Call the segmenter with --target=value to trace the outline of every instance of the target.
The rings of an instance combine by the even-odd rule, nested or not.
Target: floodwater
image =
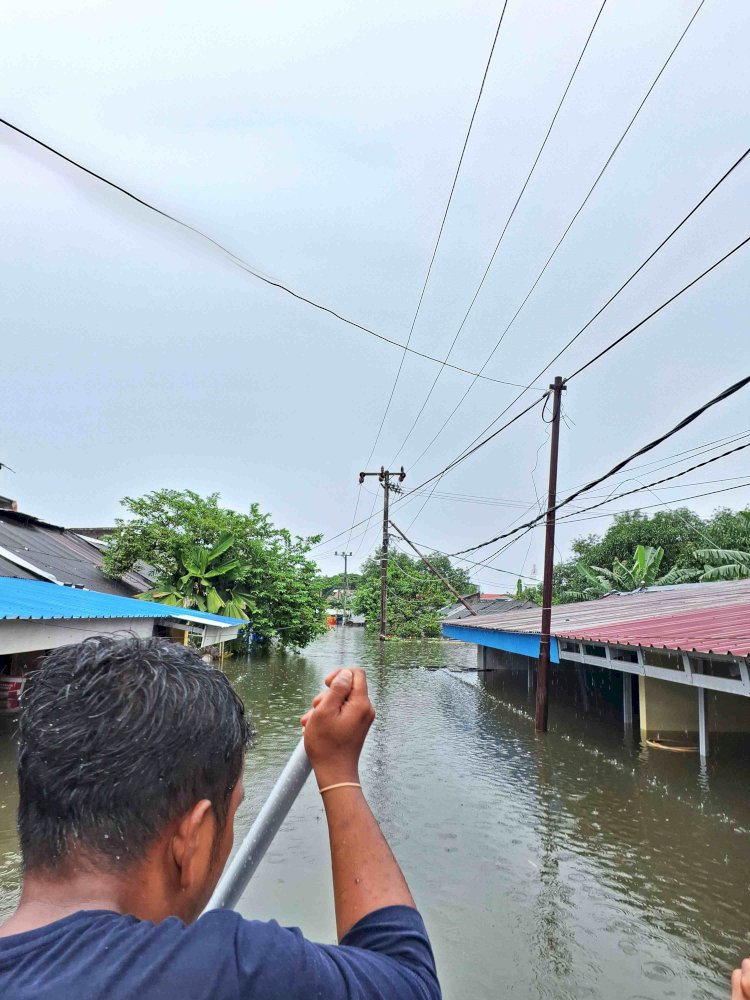
[[[236,825],[238,838],[248,826],[299,736],[297,720],[331,669],[340,665],[365,665],[378,715],[366,747],[361,776],[369,799],[402,866],[431,933],[446,1000],[531,998],[727,998],[730,969],[750,950],[750,806],[747,799],[747,746],[725,745],[703,769],[695,755],[643,749],[637,734],[625,733],[606,695],[591,688],[587,715],[575,690],[552,690],[550,734],[535,737],[526,673],[476,675],[474,647],[439,641],[378,644],[358,630],[338,628],[298,655],[271,652],[228,661],[226,669],[251,709],[258,737],[247,761],[246,799]],[[306,787],[240,903],[242,914],[298,925],[315,940],[335,940],[325,821],[319,797],[311,780]],[[0,916],[11,908],[18,888],[12,725],[4,719],[0,737]]]

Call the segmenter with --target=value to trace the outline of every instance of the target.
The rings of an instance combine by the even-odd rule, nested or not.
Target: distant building
[[[520,601],[508,594],[489,594],[476,592],[469,595],[464,595],[464,599],[475,612],[479,616],[499,614],[507,611],[536,607],[533,602],[526,600]],[[439,615],[443,621],[452,621],[474,617],[461,602],[458,601],[439,610]]]

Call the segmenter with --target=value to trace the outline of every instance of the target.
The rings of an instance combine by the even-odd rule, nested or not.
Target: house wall
[[[535,667],[538,659],[525,655],[509,651],[482,646],[477,646],[478,670],[522,669],[526,669],[530,666]]]
[[[133,635],[144,638],[152,635],[154,630],[154,619],[67,619],[58,621],[36,621],[0,620],[0,654],[15,654],[50,649],[77,643],[88,637],[99,635]]]
[[[693,736],[698,733],[698,689],[692,685],[676,683],[644,676],[639,676],[640,728],[648,736],[665,736],[686,735]],[[750,698],[722,692],[709,691],[706,695],[707,705],[708,731],[716,733],[750,733]]]

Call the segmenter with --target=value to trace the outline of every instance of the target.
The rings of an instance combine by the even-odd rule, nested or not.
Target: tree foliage
[[[601,580],[592,579],[596,572],[593,567],[613,567],[617,563],[632,567],[637,547],[663,549],[655,584],[738,578],[737,573],[741,573],[741,563],[731,557],[742,552],[750,552],[750,515],[722,508],[706,519],[686,508],[678,508],[649,515],[638,511],[615,515],[613,522],[602,537],[591,535],[575,539],[571,546],[574,558],[559,563],[554,567],[553,586],[553,603],[564,603],[596,598],[606,592]],[[541,604],[541,588],[525,592]],[[621,586],[627,575],[621,573],[619,589],[630,589]],[[615,586],[610,579],[607,586]]]
[[[597,566],[587,566],[583,563],[579,563],[578,569],[590,585],[591,597],[601,596],[610,591],[628,592],[652,586],[661,586],[693,580],[699,575],[695,570],[680,569],[674,565],[667,574],[660,574],[660,570],[665,554],[662,548],[638,545],[629,563],[616,558],[611,569]],[[584,600],[589,599],[589,593],[586,592],[578,598]]]
[[[694,512],[687,509],[659,511],[651,516],[638,511],[616,515],[614,521],[601,538],[592,535],[574,540],[571,546],[577,562],[582,562],[586,565],[610,566],[618,560],[622,562],[629,561],[639,545],[656,549],[663,548],[662,572],[666,573],[676,565],[687,565],[705,527],[704,521]]]
[[[439,609],[454,602],[455,598],[437,577],[429,571],[421,560],[411,558],[403,552],[390,551],[388,565],[388,634],[400,638],[440,637]],[[365,628],[376,633],[379,629],[380,599],[380,556],[379,551],[365,562],[361,571],[361,582],[352,599],[352,609],[355,614],[365,614]],[[453,566],[448,557],[433,554],[429,556],[430,561],[456,589],[459,593],[466,594],[476,589],[465,571]]]
[[[750,551],[715,547],[699,549],[695,553],[696,560],[703,563],[703,571],[699,579],[704,582],[750,578]],[[750,530],[750,511],[743,511],[739,513],[745,526]],[[736,526],[732,524],[729,536],[736,537],[733,530]],[[722,524],[724,521],[726,512],[722,512]]]
[[[225,531],[212,548],[187,543],[178,553],[178,566],[176,578],[161,579],[154,588],[138,596],[143,599],[152,600],[170,605],[196,609],[248,621],[258,610],[253,595],[244,589],[243,580],[247,575],[250,568],[233,555],[232,550],[237,546],[233,535]]]
[[[124,497],[121,505],[132,515],[130,519],[117,519],[114,532],[109,539],[104,563],[106,572],[115,578],[145,562],[160,585],[154,589],[183,595],[190,593],[208,605],[208,591],[213,579],[219,599],[224,601],[221,611],[233,617],[248,617],[256,634],[265,639],[276,639],[285,646],[302,647],[325,631],[324,604],[317,567],[307,554],[320,537],[302,538],[274,526],[269,515],[262,513],[257,504],[252,504],[246,514],[220,506],[218,493],[204,497],[194,492],[163,489],[136,498]],[[242,610],[244,614],[229,614],[227,601],[232,612]],[[206,575],[221,568],[217,577]],[[224,555],[231,556],[219,563]]]
[[[343,592],[345,585],[345,578],[344,573],[340,573],[327,576],[322,576],[320,579],[321,588],[323,596],[330,607],[339,609],[343,608]],[[348,572],[348,586],[350,591],[355,591],[360,584],[362,578],[359,573]],[[351,594],[347,600],[347,607],[351,604]],[[341,592],[336,596],[336,591]]]

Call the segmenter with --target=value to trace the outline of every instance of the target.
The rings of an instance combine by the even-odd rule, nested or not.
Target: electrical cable
[[[574,517],[567,519],[567,523],[576,523],[577,520],[586,521],[603,517],[611,517],[618,516],[622,514],[635,513],[671,503],[680,504],[688,500],[721,494],[735,490],[750,487],[750,479],[748,482],[720,489],[697,494],[667,502],[661,501],[657,504],[645,505],[621,511],[611,512],[605,512],[598,514],[594,514],[578,518]]]
[[[671,429],[648,443],[626,458],[620,461],[607,472],[593,480],[570,495],[566,499],[547,509],[541,515],[529,522],[477,545],[457,551],[451,555],[459,555],[477,550],[508,537],[526,528],[533,527],[550,514],[556,512],[569,504],[579,496],[591,490],[614,475],[636,458],[647,453],[688,426],[710,409],[729,398],[750,383],[750,376],[746,376],[723,391],[689,414]]]
[[[696,204],[649,255],[641,263],[600,308],[575,334],[551,360],[543,371],[536,376],[535,381],[543,375],[561,356],[593,323],[624,290],[643,269],[687,222],[733,172],[750,154],[750,147],[748,147],[703,196]]]
[[[415,349],[380,333],[293,289],[279,279],[266,275],[222,244],[201,230],[161,209],[122,186],[91,169],[11,122],[0,117],[1,124],[28,139],[66,162],[124,195],[140,205],[199,237],[220,251],[234,264],[257,279],[326,314],[351,327],[407,352],[441,366],[445,364],[442,360]],[[450,368],[472,377],[476,376],[500,384],[507,384],[521,388],[521,383],[509,383],[448,363]]]
[[[748,236],[722,257],[655,309],[639,322],[617,338],[567,377],[566,382],[568,382],[584,371],[604,356],[680,296],[734,254],[750,242],[750,236]]]
[[[745,246],[750,241],[750,237],[747,237],[726,254],[655,309],[573,373],[566,382],[581,373],[614,348],[693,286],[722,263]],[[405,494],[404,499],[437,479],[435,489],[446,473],[487,443],[534,407],[547,398],[548,391],[533,403],[479,443],[475,445],[479,438],[491,428],[523,394],[523,392],[505,408],[470,444],[462,453],[441,471]],[[408,532],[431,498],[433,490],[415,516],[407,527]],[[359,525],[354,523],[351,530]]]
[[[647,490],[681,477],[691,472],[750,447],[750,442],[736,447],[667,477],[625,492],[615,494],[595,504],[577,511],[573,514],[564,515],[558,520],[563,521],[570,517],[590,511],[630,495]],[[732,477],[737,479],[742,478],[746,480],[747,476],[742,477]]]
[[[462,453],[440,471],[421,483],[397,497],[393,502],[394,506],[411,498],[415,493],[442,476],[465,460],[500,434],[533,409],[541,404],[549,393],[545,393],[516,415],[469,451]],[[343,529],[342,531],[312,546],[310,551],[328,544],[347,533],[348,529]],[[352,528],[358,527],[371,519],[371,515],[354,524]]]
[[[487,78],[507,6],[508,0],[505,0],[500,16],[466,134],[433,250],[404,348],[395,377],[369,456],[364,464],[365,469],[369,466],[376,448],[392,403],[419,314],[436,257],[468,144]],[[348,548],[358,511],[361,494],[358,490],[349,537],[346,544]],[[370,517],[374,514],[374,505]]]
[[[503,6],[485,67],[480,86],[463,144],[436,240],[411,324],[405,346],[377,433],[369,456],[364,467],[368,467],[379,441],[401,374],[406,356],[419,315],[443,233],[462,165],[486,82],[509,0],[504,0]]]
[[[562,107],[564,103],[607,2],[603,0],[577,61],[554,113],[544,138],[502,230],[494,250],[468,308],[451,343],[444,360],[448,362],[495,260],[506,233],[538,164]],[[409,440],[445,369],[440,367],[414,420],[391,462],[393,464]]]
[[[611,343],[564,380],[565,384],[588,368],[611,350],[618,345],[701,280],[707,275],[750,242],[750,236],[748,236],[700,274],[689,282],[641,320],[618,337]],[[484,434],[496,422],[497,418],[480,433]]]
[[[656,465],[656,468],[650,470],[651,473],[673,466],[686,459],[682,457],[688,455],[691,459],[712,450],[718,446],[729,443],[735,443],[750,435],[750,430],[746,430],[737,434],[728,435],[710,442],[704,443],[663,458],[631,467],[628,471],[633,472]],[[578,488],[578,485],[585,485],[585,482],[560,489],[562,493]],[[619,482],[619,486],[624,485],[632,476]]]
[[[484,506],[520,508],[527,510],[531,507],[539,507],[541,503],[536,501],[530,504],[526,502],[509,503],[474,499],[469,497],[452,497],[439,494],[433,494],[434,499],[455,503],[463,503]],[[747,478],[747,474],[743,476],[725,477],[717,479],[690,482],[669,487],[665,485],[664,489],[684,489],[704,485],[729,482]],[[625,494],[609,491],[605,493],[593,493],[589,496],[604,496],[603,504]],[[575,508],[575,512],[579,513],[588,508]],[[629,481],[640,481],[631,476]]]
[[[501,335],[492,351],[480,369],[480,374],[484,371],[526,303],[534,291],[549,265],[604,174],[659,80],[663,74],[705,2],[701,0],[685,28],[638,106],[627,127],[614,147],[586,196],[568,224],[560,239],[549,256],[531,287]],[[435,442],[458,410],[476,383],[475,379],[466,389],[456,405],[434,436],[416,459],[409,464],[413,469]],[[495,420],[498,420],[525,394],[526,389],[509,403]],[[550,366],[546,366],[529,384],[531,386]]]

